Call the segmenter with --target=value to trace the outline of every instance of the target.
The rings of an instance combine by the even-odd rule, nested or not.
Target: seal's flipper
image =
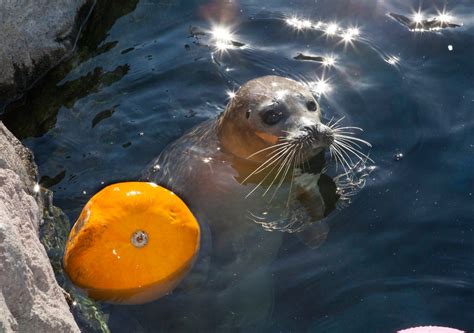
[[[300,173],[295,176],[295,200],[293,201],[291,218],[305,219],[305,228],[295,234],[304,244],[313,249],[320,247],[326,239],[329,232],[329,226],[323,219],[328,213],[334,209],[333,201],[338,201],[335,196],[336,190],[336,186],[331,186],[331,178],[323,174],[318,174]]]
[[[324,216],[325,208],[325,202],[320,192],[319,181],[322,174],[300,173],[295,175],[294,180],[294,198],[292,207],[294,212],[293,214],[299,218],[303,217],[307,220],[307,224],[321,220]],[[304,212],[297,212],[302,210]]]
[[[319,247],[324,243],[327,238],[329,231],[329,225],[323,220],[315,222],[310,225],[300,232],[296,234],[300,241],[310,248],[315,249]]]

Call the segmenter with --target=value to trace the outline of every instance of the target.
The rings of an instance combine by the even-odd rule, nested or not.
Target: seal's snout
[[[309,134],[310,134],[311,138],[316,145],[324,147],[329,147],[334,141],[334,134],[331,128],[323,124],[318,124],[311,126],[307,126],[303,129]]]

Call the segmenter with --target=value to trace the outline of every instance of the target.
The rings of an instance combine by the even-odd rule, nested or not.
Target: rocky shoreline
[[[13,136],[0,121],[0,328],[0,332],[80,332],[79,328],[75,322],[63,292],[56,281],[52,266],[45,249],[39,238],[39,230],[44,218],[44,212],[51,212],[52,206],[50,200],[43,200],[37,182],[37,170],[32,153]],[[41,1],[22,0],[10,1],[0,1],[0,114],[6,104],[20,96],[54,66],[66,58],[72,52],[82,25],[90,12],[95,2],[86,0],[67,0]]]
[[[70,311],[62,290],[57,283],[45,249],[39,239],[39,229],[42,219],[44,205],[36,185],[37,173],[31,153],[0,123],[0,272],[0,332],[80,332]]]
[[[18,98],[53,67],[68,57],[74,49],[79,33],[94,5],[95,1],[89,0],[40,0],[36,1],[28,0],[8,0],[0,2],[0,114],[7,103]]]

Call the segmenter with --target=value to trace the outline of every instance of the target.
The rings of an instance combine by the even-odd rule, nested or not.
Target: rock
[[[43,203],[38,198],[34,190],[37,172],[29,151],[0,123],[0,279],[0,332],[80,332],[72,316],[62,290],[57,283],[45,249],[39,239],[38,231],[42,215]]]
[[[80,328],[86,332],[92,333],[96,332],[109,333],[110,331],[107,325],[107,320],[106,316],[95,302],[84,295],[82,291],[74,286],[71,281],[67,278],[62,264],[63,254],[71,225],[69,220],[65,213],[59,208],[53,205],[53,192],[42,187],[41,192],[41,196],[43,203],[43,221],[40,227],[40,240],[45,248],[51,263],[57,281],[60,286],[66,292],[66,298],[74,317]]]
[[[2,316],[0,319],[0,332],[4,332],[17,331],[18,329],[18,325],[15,319],[9,310],[6,303],[2,293],[0,293],[0,314],[2,314]]]
[[[84,20],[90,10],[92,1],[86,0],[7,0],[0,3],[0,110],[9,101],[25,91],[40,77],[60,61],[73,49],[79,30],[80,23]]]

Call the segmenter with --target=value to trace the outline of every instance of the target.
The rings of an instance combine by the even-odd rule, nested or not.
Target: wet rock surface
[[[39,229],[42,218],[43,203],[37,196],[34,190],[37,174],[30,152],[0,123],[0,273],[0,328],[0,332],[79,332],[62,291],[56,282],[52,268],[45,250],[38,237]]]
[[[89,12],[93,2],[89,0],[40,0],[36,1],[28,0],[17,0],[13,1],[0,1],[0,111],[6,103],[20,95],[51,68],[59,62],[73,49],[78,33],[80,25]]]

